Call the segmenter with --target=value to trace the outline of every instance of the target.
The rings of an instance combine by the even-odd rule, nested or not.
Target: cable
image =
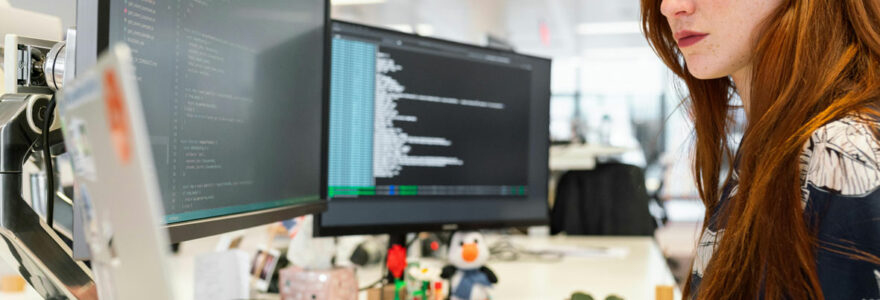
[[[25,155],[20,164],[21,165],[23,166],[32,156],[32,152],[35,146],[38,142],[37,140],[34,140],[29,146],[26,152],[25,151]]]
[[[42,129],[43,151],[45,168],[47,178],[46,183],[46,196],[47,208],[46,221],[49,227],[53,227],[54,212],[55,178],[49,143],[49,133],[53,118],[56,101],[55,94],[53,94],[47,105],[46,113],[44,119],[44,125]]]
[[[410,240],[405,243],[404,248],[408,250],[413,243],[420,240],[419,238],[419,234],[417,233],[416,233],[413,239]]]
[[[526,249],[516,245],[508,238],[503,238],[490,245],[490,260],[501,261],[516,261],[527,258],[542,262],[556,262],[560,261],[565,257],[564,253],[558,251],[546,250],[535,251]]]

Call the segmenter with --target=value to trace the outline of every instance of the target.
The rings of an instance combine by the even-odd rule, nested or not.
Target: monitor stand
[[[97,299],[97,295],[89,293],[95,288],[90,271],[81,263],[72,258],[70,249],[61,238],[33,209],[21,195],[22,179],[22,166],[38,135],[28,129],[28,110],[36,110],[35,105],[28,105],[35,99],[31,97],[47,97],[43,95],[18,94],[7,94],[0,97],[0,236],[2,240],[0,248],[7,248],[13,259],[8,261],[33,288],[41,296],[46,299]]]

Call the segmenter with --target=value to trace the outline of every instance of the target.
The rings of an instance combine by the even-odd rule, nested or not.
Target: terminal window
[[[528,193],[528,132],[532,74],[528,66],[512,64],[503,57],[490,55],[478,48],[465,46],[442,48],[407,39],[404,35],[385,34],[364,35],[334,26],[331,54],[331,67],[328,174],[328,199],[346,198],[408,196],[500,196],[525,197]]]

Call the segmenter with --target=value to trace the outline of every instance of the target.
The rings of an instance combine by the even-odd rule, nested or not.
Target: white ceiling
[[[553,58],[553,91],[561,93],[579,91],[600,93],[655,93],[666,79],[665,69],[649,48],[642,35],[638,32],[639,0],[331,0],[337,4],[341,1],[367,4],[332,5],[331,17],[371,25],[407,30],[440,38],[485,46],[488,35],[507,41],[519,52]],[[75,25],[75,0],[0,0],[2,4],[8,3],[15,8],[58,17],[63,28]],[[604,76],[592,76],[600,73]]]
[[[378,26],[407,25],[414,29],[420,24],[429,24],[432,36],[483,45],[488,34],[505,39],[515,46],[519,51],[557,58],[582,55],[585,50],[596,48],[642,48],[647,47],[643,37],[637,32],[639,16],[639,0],[475,0],[386,0],[382,3],[334,6],[331,17]],[[595,23],[607,23],[632,27],[629,33],[583,35],[578,33],[578,26],[584,24],[595,30]],[[550,38],[547,42],[542,41],[541,27]]]
[[[589,35],[578,34],[578,26],[585,23],[611,23],[629,22],[635,25],[638,20],[639,0],[332,0],[332,2],[366,2],[372,4],[334,5],[331,14],[335,18],[372,25],[420,28],[420,33],[453,40],[483,45],[488,34],[509,41],[518,51],[555,58],[582,56],[584,51],[594,48],[622,48],[647,47],[643,37],[637,33]],[[60,17],[63,29],[75,25],[75,10],[76,0],[2,0],[17,8]],[[549,37],[548,43],[542,41],[541,29],[543,25]]]

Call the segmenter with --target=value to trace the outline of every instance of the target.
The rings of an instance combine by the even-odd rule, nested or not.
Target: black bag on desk
[[[570,171],[563,175],[557,187],[555,202],[551,212],[551,234],[565,232],[570,235],[628,235],[653,236],[656,224],[649,211],[649,196],[646,190],[643,170],[635,166],[617,163],[598,164],[596,169],[587,171]]]

